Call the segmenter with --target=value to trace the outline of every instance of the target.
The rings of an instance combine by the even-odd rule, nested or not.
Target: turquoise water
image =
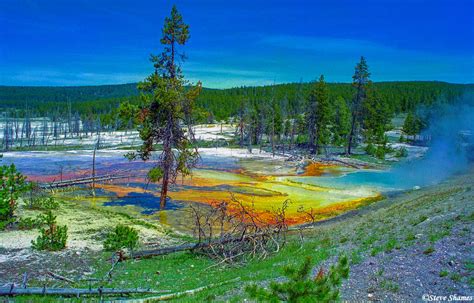
[[[390,170],[386,171],[365,170],[363,171],[356,171],[344,174],[340,176],[329,176],[307,177],[289,177],[290,180],[318,186],[340,189],[348,189],[362,187],[370,187],[382,192],[407,189],[413,186],[400,179],[399,175]]]

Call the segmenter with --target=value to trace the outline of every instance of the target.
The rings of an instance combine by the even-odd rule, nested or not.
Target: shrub
[[[399,285],[395,282],[388,280],[385,279],[381,281],[380,285],[382,288],[392,292],[398,292],[399,290]]]
[[[452,281],[456,282],[460,282],[462,278],[462,276],[458,273],[452,273],[450,277]]]
[[[398,248],[399,246],[399,245],[396,239],[394,238],[390,238],[387,242],[385,246],[385,251],[387,252],[391,252],[394,248]]]
[[[33,229],[38,228],[43,225],[44,222],[43,221],[41,216],[36,217],[38,218],[28,218],[30,217],[24,218],[20,218],[18,222],[18,228],[21,230],[29,230]]]
[[[424,249],[423,254],[428,255],[432,254],[435,250],[431,245],[430,247],[428,247],[425,251]]]
[[[112,251],[117,251],[126,248],[132,250],[138,246],[138,231],[134,228],[122,225],[117,225],[113,231],[109,233],[105,241],[104,242],[104,246],[105,250]]]
[[[374,156],[376,153],[377,149],[375,145],[371,143],[370,143],[366,146],[365,150],[368,155]]]
[[[386,149],[384,146],[380,146],[376,148],[375,155],[377,158],[382,160],[385,159]]]
[[[0,220],[0,231],[3,230],[9,225],[15,221],[13,218],[11,218],[4,220]]]
[[[59,202],[58,202],[52,197],[44,197],[38,196],[36,197],[32,197],[26,207],[30,209],[45,210],[54,210],[59,208]]]
[[[11,219],[17,206],[17,202],[19,195],[27,189],[28,185],[25,181],[27,178],[17,171],[15,165],[11,164],[11,166],[5,165],[0,166],[0,222],[4,222],[3,227],[7,226],[6,222],[11,222],[10,218]]]
[[[35,240],[37,241],[32,241],[32,248],[39,250],[44,250],[57,251],[62,249],[66,247],[67,235],[67,226],[58,226],[56,222],[56,216],[53,215],[50,209],[45,215],[41,216],[43,222],[48,227],[40,229],[40,236]]]
[[[409,232],[411,233],[408,233],[405,239],[407,241],[412,241],[416,239],[416,237],[413,233]]]
[[[395,156],[399,158],[406,157],[408,156],[408,152],[406,148],[404,147],[402,147],[398,149],[395,155]]]
[[[349,268],[347,256],[341,256],[337,264],[331,266],[326,275],[321,267],[316,277],[310,277],[312,266],[312,261],[310,257],[307,257],[300,268],[292,267],[285,267],[284,274],[289,280],[281,283],[271,282],[269,290],[253,285],[246,287],[246,291],[249,293],[250,297],[258,301],[271,302],[278,302],[282,301],[289,302],[328,302],[337,300],[339,296],[339,287],[343,279],[347,278],[349,274]]]

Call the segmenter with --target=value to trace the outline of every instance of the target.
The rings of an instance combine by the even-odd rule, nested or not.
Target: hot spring
[[[363,170],[331,165],[308,166],[305,170],[298,169],[297,165],[282,158],[272,158],[267,155],[247,154],[242,150],[220,149],[204,149],[201,153],[201,159],[192,176],[178,179],[177,184],[171,188],[166,210],[159,210],[159,185],[148,183],[145,177],[154,162],[130,161],[124,158],[125,151],[117,150],[98,150],[96,157],[96,175],[115,174],[126,174],[130,176],[110,183],[96,184],[95,196],[91,195],[90,186],[84,186],[74,190],[59,193],[62,199],[72,199],[79,203],[88,203],[113,210],[143,217],[176,227],[184,227],[190,219],[186,214],[186,208],[192,203],[206,205],[231,199],[232,196],[245,204],[252,204],[256,212],[270,211],[282,206],[284,201],[288,201],[287,215],[289,224],[305,223],[310,219],[303,211],[315,213],[317,219],[328,218],[377,200],[386,192],[406,189],[410,185],[402,183],[392,171]],[[90,176],[92,165],[92,151],[88,150],[77,151],[4,153],[3,163],[14,163],[23,174],[27,175],[29,180],[44,183]]]

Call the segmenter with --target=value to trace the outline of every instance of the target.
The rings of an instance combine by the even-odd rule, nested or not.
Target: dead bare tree
[[[95,198],[95,185],[96,167],[96,152],[97,150],[100,146],[100,134],[99,132],[97,142],[95,145],[93,153],[92,173],[92,193]]]
[[[311,223],[314,223],[317,219],[318,212],[316,211],[311,207],[308,209],[306,209],[302,206],[300,206],[297,211],[298,213],[302,214],[306,217],[305,221],[307,221]]]
[[[289,201],[285,201],[280,208],[265,212],[261,212],[255,209],[253,205],[241,202],[232,193],[230,201],[225,201],[213,204],[210,209],[203,207],[192,205],[191,210],[194,220],[194,234],[200,244],[195,251],[220,261],[220,263],[234,263],[245,260],[245,257],[265,259],[270,253],[279,251],[281,246],[285,243],[285,234],[288,228],[286,220],[286,211]]]

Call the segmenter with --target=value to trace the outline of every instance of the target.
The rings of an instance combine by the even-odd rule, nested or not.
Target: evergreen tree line
[[[387,140],[385,133],[390,127],[390,122],[394,111],[385,97],[379,92],[379,88],[370,81],[370,73],[366,60],[362,56],[360,62],[356,65],[348,97],[338,96],[332,100],[330,86],[326,83],[323,75],[316,81],[309,85],[307,94],[303,90],[303,85],[299,85],[299,91],[295,92],[294,102],[290,102],[287,97],[277,98],[276,86],[271,87],[268,100],[263,101],[254,95],[245,95],[240,98],[237,112],[230,121],[236,125],[236,133],[240,146],[246,146],[250,149],[254,146],[270,146],[273,154],[277,148],[291,150],[296,146],[306,148],[310,153],[315,154],[322,152],[329,146],[342,148],[348,154],[352,153],[355,145],[362,139],[368,144],[369,153],[384,153]]]
[[[119,104],[128,102],[136,105],[141,102],[136,83],[122,85],[93,86],[73,87],[22,87],[0,86],[0,112],[10,111],[9,116],[22,117],[40,117],[67,116],[71,110],[73,115],[77,114],[83,119],[96,121],[100,117],[103,125],[116,125],[119,117]],[[203,89],[196,102],[198,123],[213,120],[221,121],[237,115],[243,98],[255,102],[269,102],[273,97],[282,106],[282,110],[287,110],[303,112],[302,100],[306,99],[311,90],[311,83],[291,83],[274,85],[253,87],[243,87],[227,89]],[[409,112],[421,105],[431,106],[437,102],[453,102],[467,90],[472,91],[474,88],[473,84],[454,84],[434,81],[430,82],[409,81],[407,82],[377,82],[373,84],[379,95],[388,105],[391,113]],[[331,105],[335,104],[337,99],[341,98],[347,101],[352,98],[352,85],[348,83],[327,83],[329,98]],[[120,121],[122,127],[127,127],[129,121]]]
[[[268,102],[273,98],[278,100],[286,108],[293,111],[303,112],[302,102],[310,93],[312,87],[312,83],[290,83],[265,86],[249,87],[243,87],[227,89],[204,89],[197,101],[197,105],[217,120],[224,120],[229,117],[237,114],[242,99],[251,99],[255,102]],[[470,84],[453,84],[444,82],[430,81],[407,81],[405,82],[376,82],[372,83],[378,94],[387,104],[392,113],[410,112],[414,110],[420,105],[430,106],[438,102],[452,102],[461,96],[468,90],[473,91],[474,85]],[[347,100],[351,100],[353,93],[353,88],[351,83],[327,83],[329,99],[332,105],[338,97]]]

